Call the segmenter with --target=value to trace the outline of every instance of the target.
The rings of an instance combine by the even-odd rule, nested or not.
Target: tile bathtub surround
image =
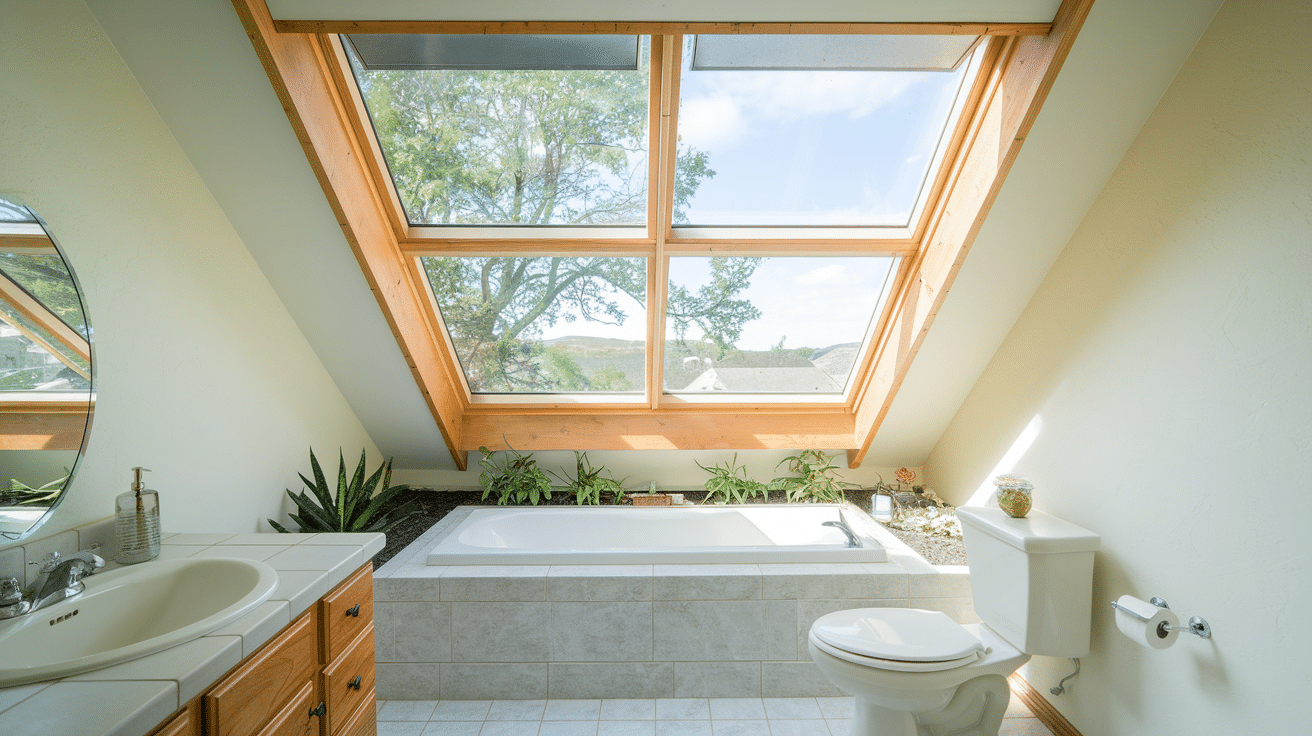
[[[966,567],[932,567],[889,533],[881,536],[890,557],[886,563],[488,566],[426,566],[427,551],[473,511],[467,507],[453,511],[375,573],[378,691],[379,699],[495,699],[511,692],[524,699],[816,697],[840,695],[809,659],[806,636],[812,623],[827,612],[860,607],[916,607],[944,611],[962,623],[974,622]]]
[[[377,720],[378,736],[495,736],[500,733],[533,736],[848,736],[855,703],[851,697],[799,697],[795,698],[695,698],[511,700],[494,698],[479,700],[380,700]],[[1053,736],[1049,730],[1013,698],[999,736]]]
[[[63,736],[141,736],[215,681],[380,550],[385,542],[382,534],[344,535],[241,535],[221,534],[168,534],[162,541],[161,558],[221,556],[241,556],[262,559],[279,573],[279,585],[270,598],[247,615],[206,636],[148,656],[55,681],[0,689],[0,735],[17,736],[56,734]],[[81,540],[103,538],[103,530],[90,525],[24,544],[19,554],[68,546],[72,535],[73,550],[90,547]],[[0,561],[13,560],[15,548],[6,548]],[[107,568],[120,566],[110,561]]]

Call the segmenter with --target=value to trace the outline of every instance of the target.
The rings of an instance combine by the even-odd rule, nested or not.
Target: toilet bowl
[[[942,733],[965,736],[996,736],[1005,713],[1009,691],[1005,678],[1030,658],[981,624],[961,626],[942,613],[912,609],[881,608],[838,611],[816,620],[807,636],[811,658],[834,685],[856,698],[856,710],[851,726],[851,736],[937,736]]]

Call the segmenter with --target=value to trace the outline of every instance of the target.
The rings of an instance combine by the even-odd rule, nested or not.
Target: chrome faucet
[[[10,618],[39,610],[82,593],[85,586],[82,579],[105,566],[105,560],[89,549],[64,556],[57,552],[50,553],[42,563],[35,581],[24,596],[16,578],[0,581],[0,619]]]
[[[821,526],[833,527],[838,529],[846,536],[847,540],[846,547],[851,548],[855,548],[863,546],[860,539],[853,533],[849,526],[845,517],[839,509],[839,520],[822,522]]]

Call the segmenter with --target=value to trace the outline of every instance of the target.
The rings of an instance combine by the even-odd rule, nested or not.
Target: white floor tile
[[[767,718],[771,720],[778,719],[819,719],[823,717],[815,698],[764,698],[763,703]]]
[[[850,719],[854,713],[855,700],[851,697],[821,697],[815,698],[825,719]]]
[[[712,720],[713,736],[770,736],[769,722],[765,720]]]
[[[656,720],[655,736],[712,736],[711,721],[687,720],[674,721],[666,720]]]
[[[482,721],[430,721],[421,736],[477,736],[484,725]],[[380,729],[379,736],[384,736]]]
[[[655,699],[606,699],[601,702],[600,720],[655,720]]]
[[[655,730],[655,720],[624,721],[622,720],[612,721],[601,720],[598,724],[597,736],[654,736]]]
[[[486,720],[491,721],[542,721],[546,700],[496,700],[492,704]]]
[[[485,720],[493,701],[451,700],[438,701],[437,706],[430,719],[436,721],[481,721]]]
[[[656,699],[656,719],[661,720],[710,720],[709,700],[705,699]]]
[[[714,698],[709,700],[712,719],[739,720],[746,720],[765,719],[766,715],[762,700],[758,698]]]
[[[826,719],[831,734],[835,736],[848,736],[851,732],[851,723],[850,719]]]
[[[421,721],[417,722],[385,721],[380,721],[377,725],[377,732],[378,736],[421,736],[427,723]],[[477,735],[477,730],[472,733]]]
[[[828,734],[829,730],[828,726],[823,719],[769,719],[771,736],[822,736]]]
[[[479,733],[480,736],[537,736],[541,723],[537,721],[486,721]]]
[[[601,700],[588,700],[556,699],[558,700],[547,700],[543,717],[543,721],[572,720],[597,720],[600,714]]]
[[[377,720],[381,722],[390,721],[408,721],[427,722],[432,716],[439,701],[390,700],[381,702],[377,711]]]
[[[598,721],[594,720],[584,721],[543,721],[538,736],[595,736],[598,732]]]

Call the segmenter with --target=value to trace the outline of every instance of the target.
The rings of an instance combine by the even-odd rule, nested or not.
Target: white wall
[[[267,517],[281,514],[284,487],[297,488],[297,470],[308,470],[307,448],[314,446],[323,460],[331,459],[341,445],[349,456],[367,447],[377,463],[377,451],[198,175],[85,5],[77,0],[53,0],[41,3],[3,2],[0,16],[0,190],[19,196],[44,218],[67,253],[84,288],[95,333],[97,406],[88,453],[67,499],[41,533],[67,528],[113,513],[112,497],[128,489],[131,465],[151,467],[150,485],[160,490],[165,530],[256,531]]]
[[[1303,1],[1230,1],[1223,7],[929,458],[925,469],[939,492],[964,502],[995,469],[1027,473],[1036,484],[1035,506],[1102,534],[1096,565],[1092,651],[1079,678],[1054,702],[1085,736],[1140,734],[1287,734],[1307,732],[1310,645],[1304,627],[1312,602],[1312,539],[1306,530],[1312,506],[1312,170],[1307,157],[1312,150],[1312,54],[1308,53],[1312,6]],[[1215,629],[1212,641],[1185,636],[1169,651],[1149,651],[1117,634],[1108,602],[1120,594],[1164,597],[1183,616],[1202,615]],[[1030,681],[1045,691],[1067,672],[1066,661],[1038,658],[1027,667]],[[1015,445],[1016,462],[996,467]]]

